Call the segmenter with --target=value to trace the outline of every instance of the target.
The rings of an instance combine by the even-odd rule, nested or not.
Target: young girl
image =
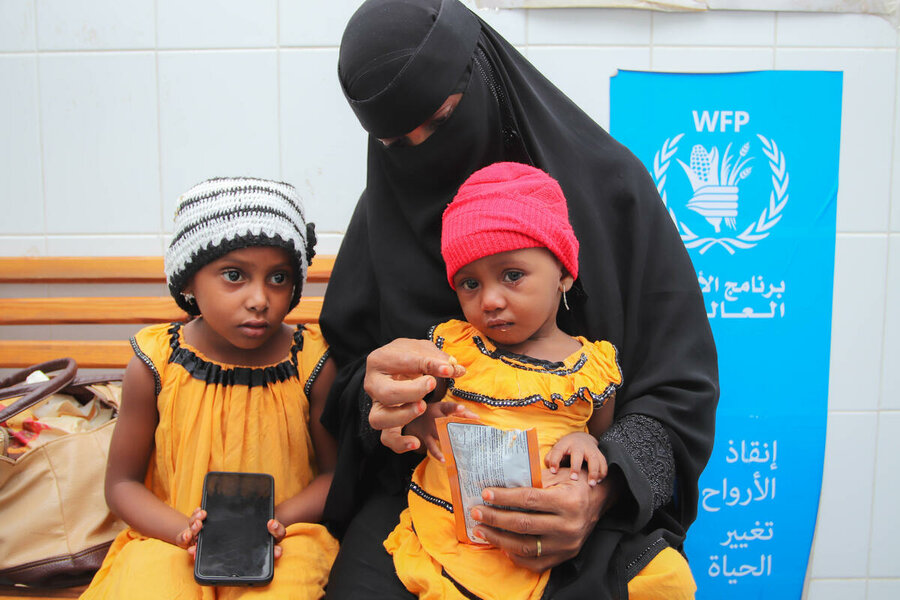
[[[175,232],[164,259],[168,286],[178,305],[195,318],[186,322],[148,326],[130,340],[135,354],[125,370],[122,406],[111,445],[105,486],[106,498],[112,510],[130,526],[115,539],[103,564],[82,598],[135,599],[143,598],[190,599],[235,598],[247,594],[269,598],[321,598],[338,544],[319,523],[332,475],[336,447],[318,420],[335,372],[318,326],[288,327],[283,319],[298,303],[315,242],[313,226],[306,223],[296,190],[289,184],[250,178],[221,178],[199,183],[181,197],[175,217]],[[274,580],[264,588],[204,587],[193,580],[193,552],[206,514],[199,509],[205,473],[218,470],[269,473],[275,480],[275,516],[266,526],[277,542]]]
[[[567,335],[557,327],[557,311],[578,274],[578,242],[569,222],[566,202],[558,183],[543,171],[519,163],[496,163],[473,173],[443,214],[441,246],[450,286],[455,289],[467,322],[455,320],[436,325],[429,337],[466,370],[464,375],[449,380],[445,400],[460,404],[453,412],[478,418],[486,424],[505,429],[537,428],[541,456],[552,473],[557,471],[563,458],[568,455],[574,479],[586,460],[590,485],[606,476],[606,464],[596,439],[612,422],[615,391],[622,381],[614,347],[607,341],[593,342]],[[406,589],[422,598],[541,598],[550,572],[537,573],[517,566],[500,549],[457,543],[447,471],[434,432],[433,418],[449,411],[437,404],[429,404],[426,412],[403,430],[420,438],[430,453],[415,470],[408,497],[409,506],[384,544]],[[539,538],[532,555],[542,555]],[[477,507],[471,517],[481,520]]]

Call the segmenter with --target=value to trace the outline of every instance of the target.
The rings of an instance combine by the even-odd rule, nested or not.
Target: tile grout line
[[[878,375],[879,382],[878,386],[879,398],[876,425],[873,487],[870,507],[869,542],[867,550],[866,571],[868,579],[866,584],[867,594],[872,574],[873,540],[875,528],[876,493],[878,485],[879,445],[881,433],[881,415],[888,412],[883,410],[885,397],[885,372],[887,365],[885,361],[887,346],[886,328],[888,323],[891,263],[891,235],[892,211],[893,203],[891,199],[895,174],[893,167],[889,173],[887,224],[888,233],[886,241],[886,256],[884,272],[885,289],[883,302],[880,353],[881,363]],[[897,139],[898,123],[897,93],[900,88],[900,66],[897,59],[900,55],[900,50],[895,51],[895,70],[893,116],[893,134],[891,156],[895,159],[898,151]],[[891,165],[895,164],[896,160],[892,160]]]
[[[779,49],[778,41],[779,21],[779,15],[776,11],[773,15],[773,36],[771,45],[772,55],[772,61],[771,66],[772,70],[777,70],[777,57]]]
[[[44,119],[42,101],[41,70],[41,54],[39,48],[38,29],[38,13],[37,2],[31,4],[34,11],[34,53],[35,85],[37,109],[38,144],[40,171],[41,198],[42,214],[42,247],[41,254],[46,255],[48,251],[48,216],[49,210],[48,203],[44,145]]]
[[[276,54],[276,103],[277,125],[278,165],[278,175],[280,181],[285,181],[284,165],[283,130],[282,122],[283,118],[282,111],[282,78],[283,80],[282,64],[281,27],[280,29],[281,17],[280,12],[281,4],[280,0],[276,0],[275,11],[275,24],[276,42],[275,46]]]
[[[157,198],[159,203],[159,218],[157,235],[162,252],[162,240],[166,230],[165,208],[166,204],[163,175],[163,148],[161,114],[161,85],[159,51],[159,0],[154,0],[154,57],[156,101],[156,113],[157,121],[156,125],[157,143],[157,177],[159,189]]]
[[[878,478],[879,450],[879,443],[881,432],[881,411],[875,411],[876,424],[874,446],[873,475],[872,486],[869,507],[870,512],[867,536],[866,560],[865,564],[866,580],[866,587],[868,591],[868,582],[871,576],[871,567],[873,534],[875,526],[875,515],[876,493]]]

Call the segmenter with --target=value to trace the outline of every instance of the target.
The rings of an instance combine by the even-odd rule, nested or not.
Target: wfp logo
[[[687,204],[688,208],[702,215],[714,228],[716,233],[720,233],[720,224],[724,220],[727,227],[735,230],[738,211],[739,191],[738,183],[751,173],[752,167],[746,165],[753,158],[746,156],[749,150],[749,141],[741,147],[737,163],[732,167],[730,154],[731,144],[726,147],[722,157],[721,170],[719,166],[718,148],[714,147],[709,151],[700,144],[695,144],[691,150],[690,167],[679,159],[676,159],[688,177],[694,193]]]
[[[751,140],[747,134],[740,135],[740,128],[750,122],[749,114],[741,111],[692,111],[698,139],[689,144],[684,141],[685,132],[666,139],[653,158],[653,175],[658,191],[687,248],[698,248],[701,254],[718,245],[733,255],[737,250],[751,248],[770,235],[772,229],[781,219],[789,198],[788,192],[789,178],[785,158],[774,140],[757,133]],[[692,211],[701,218],[679,217],[674,210],[676,205]],[[674,160],[681,167],[672,171],[677,174],[669,181],[669,168]],[[701,135],[713,138],[712,142],[705,142]],[[758,160],[765,158],[768,169]],[[673,201],[669,201],[670,191]]]

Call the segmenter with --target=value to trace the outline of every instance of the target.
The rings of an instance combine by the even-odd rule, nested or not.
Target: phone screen
[[[271,581],[273,574],[274,558],[273,554],[274,542],[266,527],[268,520],[273,518],[274,510],[273,500],[274,488],[273,478],[268,474],[227,472],[210,472],[205,476],[202,507],[208,513],[198,538],[194,573],[196,582],[207,585],[265,585]]]

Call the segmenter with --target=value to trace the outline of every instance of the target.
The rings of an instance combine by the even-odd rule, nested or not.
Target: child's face
[[[572,279],[564,270],[554,255],[547,248],[539,247],[504,252],[484,257],[462,267],[454,277],[457,294],[467,321],[501,347],[513,350],[518,345],[539,340],[557,332],[556,317],[562,289],[570,287]]]
[[[196,273],[184,290],[194,295],[203,319],[216,339],[209,340],[225,354],[238,350],[260,350],[278,332],[289,309],[295,283],[295,277],[288,252],[281,247],[256,246],[235,250],[207,264]]]

